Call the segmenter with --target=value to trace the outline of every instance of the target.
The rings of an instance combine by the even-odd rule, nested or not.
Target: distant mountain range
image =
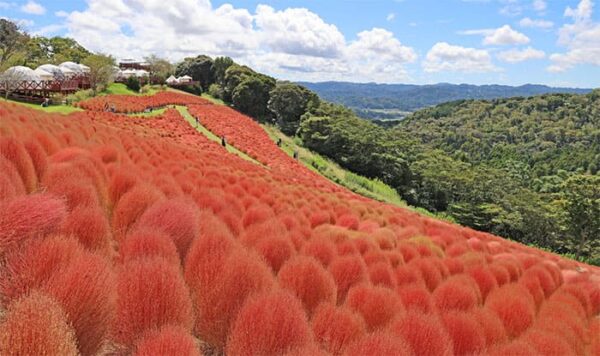
[[[491,85],[476,85],[462,84],[458,85],[445,83],[430,85],[393,84],[360,83],[340,82],[322,82],[318,83],[304,82],[298,82],[302,85],[314,91],[323,99],[350,107],[356,111],[360,116],[371,119],[396,119],[404,117],[407,113],[446,102],[464,99],[490,99],[514,97],[526,97],[551,93],[588,94],[592,89],[568,88],[558,88],[541,85],[535,85],[529,84],[521,86]]]

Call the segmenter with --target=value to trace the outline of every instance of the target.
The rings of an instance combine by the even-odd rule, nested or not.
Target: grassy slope
[[[121,83],[112,83],[99,95],[132,95],[136,96],[147,95],[152,95],[160,91],[154,86],[147,92],[143,94],[134,91],[129,89],[125,84]]]
[[[207,137],[211,140],[219,143],[220,145],[221,140],[219,137],[201,125],[197,128],[195,120],[189,112],[185,106],[176,106],[176,108],[179,112],[186,120],[189,124],[193,126],[197,131],[201,133]],[[227,151],[249,161],[262,166],[262,164],[249,156],[245,153],[240,150],[229,144],[225,147]]]
[[[49,113],[58,113],[66,115],[67,114],[78,111],[83,111],[80,109],[75,107],[64,105],[52,105],[48,107],[43,107],[39,104],[25,103],[11,100],[7,100],[3,98],[0,101],[5,102],[9,102],[24,106]]]

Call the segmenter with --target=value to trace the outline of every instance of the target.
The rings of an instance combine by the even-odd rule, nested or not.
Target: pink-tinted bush
[[[368,275],[364,263],[360,257],[356,256],[342,256],[334,259],[329,266],[329,271],[332,275],[336,283],[337,287],[338,303],[344,300],[349,289],[353,286],[362,283],[368,282]]]
[[[409,345],[401,338],[388,332],[377,332],[365,336],[359,340],[349,345],[343,355],[352,356],[356,355],[369,356],[390,355],[405,356],[409,356],[413,355]]]
[[[335,355],[340,355],[349,344],[367,334],[366,327],[362,317],[346,307],[338,307],[328,304],[322,304],[316,310],[312,318],[312,327],[316,340],[321,346],[325,350]]]
[[[101,209],[97,207],[79,207],[74,210],[67,216],[60,229],[61,233],[65,235],[77,238],[82,245],[91,251],[100,253],[105,256],[111,256],[112,252],[112,236],[109,222]]]
[[[486,338],[478,322],[471,317],[467,312],[451,311],[442,315],[442,320],[450,337],[453,341],[453,350],[456,355],[463,355],[478,354],[485,350],[486,344]]]
[[[301,253],[304,255],[311,256],[315,258],[321,262],[326,268],[337,255],[337,250],[335,244],[327,238],[317,238],[312,239],[305,243],[302,247]]]
[[[230,355],[250,356],[257,355],[281,355],[291,350],[309,345],[312,340],[312,334],[300,301],[287,292],[278,291],[252,297],[246,302],[240,311],[233,325],[227,342],[226,353]]]
[[[432,313],[436,311],[433,298],[431,294],[424,285],[416,284],[407,284],[397,288],[397,293],[406,310],[411,310],[423,313]]]
[[[317,306],[321,303],[335,304],[337,300],[337,292],[335,282],[332,277],[322,266],[318,261],[311,257],[298,256],[285,263],[278,273],[278,280],[281,287],[290,291],[301,300],[308,314],[311,315]]]
[[[119,199],[114,208],[112,219],[113,234],[117,242],[121,242],[121,241],[146,210],[156,202],[162,198],[162,194],[152,187],[144,184],[140,184],[133,187]]]
[[[34,292],[17,300],[10,304],[0,324],[0,354],[7,356],[28,355],[57,355],[74,356],[78,355],[77,344],[73,330],[69,324],[64,312],[58,303],[51,298],[38,292]]]
[[[526,288],[518,284],[514,284],[505,285],[492,291],[488,296],[485,303],[485,307],[496,313],[505,326],[507,332],[510,337],[516,337],[523,333],[533,322],[535,314],[535,304],[531,296]]]
[[[128,235],[119,247],[119,255],[121,264],[140,259],[159,257],[166,259],[172,266],[180,266],[180,259],[176,248],[170,236],[160,232],[149,229],[140,228]]]
[[[350,289],[347,296],[346,301],[347,306],[361,315],[365,321],[368,330],[372,331],[380,329],[384,327],[397,315],[405,311],[404,310],[399,298],[392,290],[382,287],[376,287],[365,285],[358,285]]]
[[[452,310],[461,310],[466,311],[474,307],[480,303],[481,299],[478,288],[473,279],[467,276],[459,276],[461,275],[451,277],[440,284],[433,293],[433,299],[436,306],[441,312]]]
[[[33,192],[36,188],[38,183],[37,176],[32,160],[22,143],[13,138],[5,137],[0,137],[0,156],[2,156],[12,163],[17,170],[28,193]]]
[[[410,346],[415,355],[442,356],[449,356],[454,354],[452,341],[448,333],[445,329],[441,321],[435,316],[411,311],[392,323],[390,330],[404,339]]]
[[[186,329],[178,326],[167,325],[159,329],[149,331],[136,343],[133,355],[138,356],[174,355],[181,356],[203,356],[199,350],[193,337]]]

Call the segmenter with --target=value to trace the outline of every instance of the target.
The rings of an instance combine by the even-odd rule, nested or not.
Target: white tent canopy
[[[21,66],[16,66],[8,68],[2,75],[6,80],[19,81],[32,81],[37,82],[42,81],[41,77],[32,69],[27,67]]]
[[[84,73],[89,73],[90,71],[90,67],[87,66],[82,64],[79,64],[80,67]]]
[[[51,64],[45,64],[40,66],[35,70],[43,70],[53,75],[54,79],[59,80],[61,80],[65,78],[66,73],[64,73],[63,69],[55,65]]]
[[[185,75],[178,78],[179,83],[180,82],[190,82],[194,79],[191,76]]]
[[[135,70],[135,75],[138,77],[142,77],[149,76],[149,72],[145,70]]]
[[[59,65],[59,67],[62,69],[67,69],[77,74],[81,74],[84,73],[84,69],[78,64],[73,62],[64,62]]]
[[[33,71],[44,81],[49,81],[54,80],[54,75],[51,73],[43,69],[38,68]]]
[[[170,77],[166,79],[166,83],[169,84],[176,84],[180,81],[177,78],[172,75]]]

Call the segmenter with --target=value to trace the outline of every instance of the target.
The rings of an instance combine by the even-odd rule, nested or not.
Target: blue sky
[[[600,9],[596,0],[294,0],[232,0],[90,0],[86,1],[0,0],[0,16],[18,20],[31,34],[71,36],[91,50],[112,54],[118,58],[141,57],[153,53],[175,61],[200,53],[232,56],[235,60],[282,79],[321,81],[336,80],[368,82],[429,83],[520,84],[537,83],[559,86],[600,87]]]

